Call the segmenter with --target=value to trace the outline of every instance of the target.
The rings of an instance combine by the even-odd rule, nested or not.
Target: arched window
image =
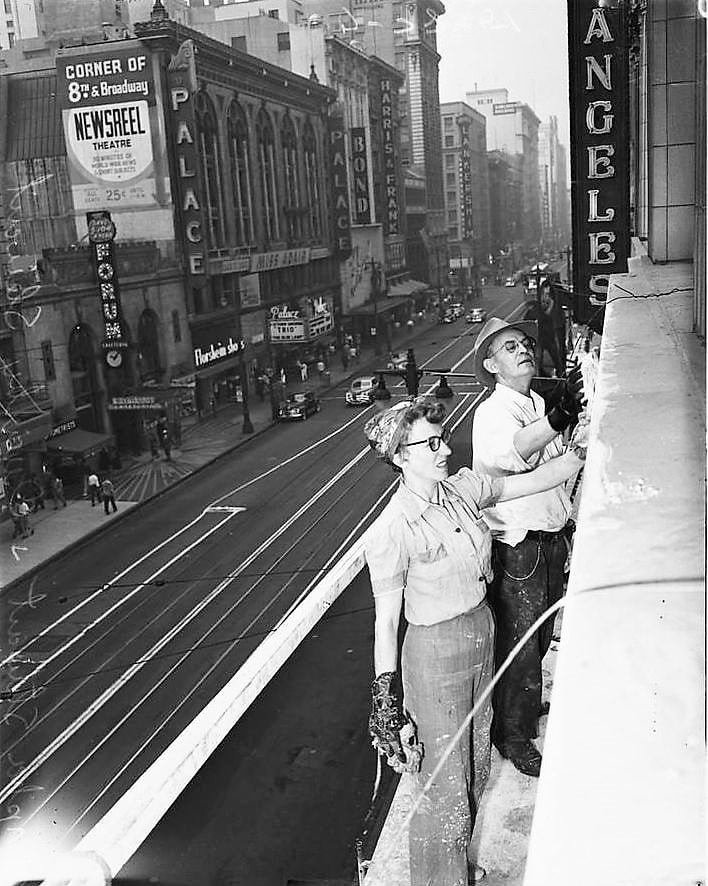
[[[281,140],[283,151],[285,179],[285,210],[287,226],[287,237],[290,242],[295,242],[301,240],[301,211],[300,180],[298,165],[297,142],[294,125],[290,117],[287,113],[282,121]]]
[[[218,132],[216,118],[212,103],[204,92],[198,92],[195,103],[197,120],[198,149],[200,156],[205,190],[207,226],[207,240],[209,249],[216,249],[222,247],[225,241],[224,228],[224,217],[222,197],[222,176],[218,145]]]
[[[232,194],[236,227],[236,238],[238,243],[245,245],[254,241],[250,157],[248,135],[248,126],[245,114],[237,102],[232,102],[228,114],[227,125]]]
[[[318,169],[317,146],[314,130],[309,120],[305,125],[303,136],[303,146],[305,166],[305,178],[306,192],[309,214],[310,232],[312,239],[320,239],[322,235],[319,174]]]
[[[158,323],[155,313],[148,309],[143,311],[139,319],[138,328],[138,368],[141,380],[159,380],[162,370],[160,363]]]
[[[91,431],[100,431],[100,399],[101,391],[99,387],[93,335],[89,327],[84,324],[77,324],[71,332],[68,347],[68,359],[72,381],[73,395],[77,427]]]
[[[271,122],[266,112],[261,108],[257,118],[256,127],[258,150],[258,166],[261,185],[264,210],[264,220],[266,239],[271,241],[280,239],[280,231],[277,196],[278,191],[276,171],[273,130]]]

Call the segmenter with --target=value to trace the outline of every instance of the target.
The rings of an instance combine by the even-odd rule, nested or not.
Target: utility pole
[[[241,292],[239,291],[238,296],[239,300],[238,305],[238,333],[239,339],[238,343],[239,369],[242,397],[242,409],[243,419],[242,432],[244,435],[254,433],[254,428],[250,418],[248,392],[248,379],[246,367],[244,362],[243,353],[245,346],[242,333],[241,312]]]

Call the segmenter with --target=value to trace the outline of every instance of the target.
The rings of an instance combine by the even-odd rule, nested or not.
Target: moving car
[[[475,324],[484,322],[486,320],[487,314],[483,309],[479,308],[474,308],[466,315],[465,319],[468,324]]]
[[[320,411],[320,402],[316,395],[310,391],[300,391],[289,394],[286,400],[280,403],[278,410],[278,421],[301,420],[306,420],[310,415]]]
[[[515,287],[516,285],[516,281],[514,277],[508,277],[505,279],[504,286],[507,287]]]
[[[377,383],[377,376],[366,376],[353,379],[351,384],[345,395],[345,401],[347,406],[370,405],[373,401],[373,396]]]
[[[390,353],[387,366],[388,369],[404,369],[407,363],[408,358],[407,356],[407,352],[403,351],[399,351]]]

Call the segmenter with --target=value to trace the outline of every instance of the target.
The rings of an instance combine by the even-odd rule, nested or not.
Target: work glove
[[[372,745],[378,753],[385,757],[388,764],[397,772],[419,772],[423,751],[422,745],[417,741],[415,726],[409,717],[403,710],[399,679],[395,672],[385,672],[376,677],[372,684],[372,703],[369,721],[369,733],[372,739]]]
[[[582,407],[583,391],[583,379],[580,367],[576,367],[568,374],[567,378],[561,380],[558,386],[558,392],[552,400],[553,404],[549,409],[546,416],[552,429],[559,433],[563,432],[571,423],[576,421]]]

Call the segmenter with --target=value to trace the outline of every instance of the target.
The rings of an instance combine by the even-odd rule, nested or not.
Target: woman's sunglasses
[[[441,441],[448,445],[451,435],[450,431],[447,429],[443,429],[442,434],[429,437],[426,439],[403,444],[405,446],[412,446],[424,444],[427,444],[432,452],[436,452],[440,449]]]

